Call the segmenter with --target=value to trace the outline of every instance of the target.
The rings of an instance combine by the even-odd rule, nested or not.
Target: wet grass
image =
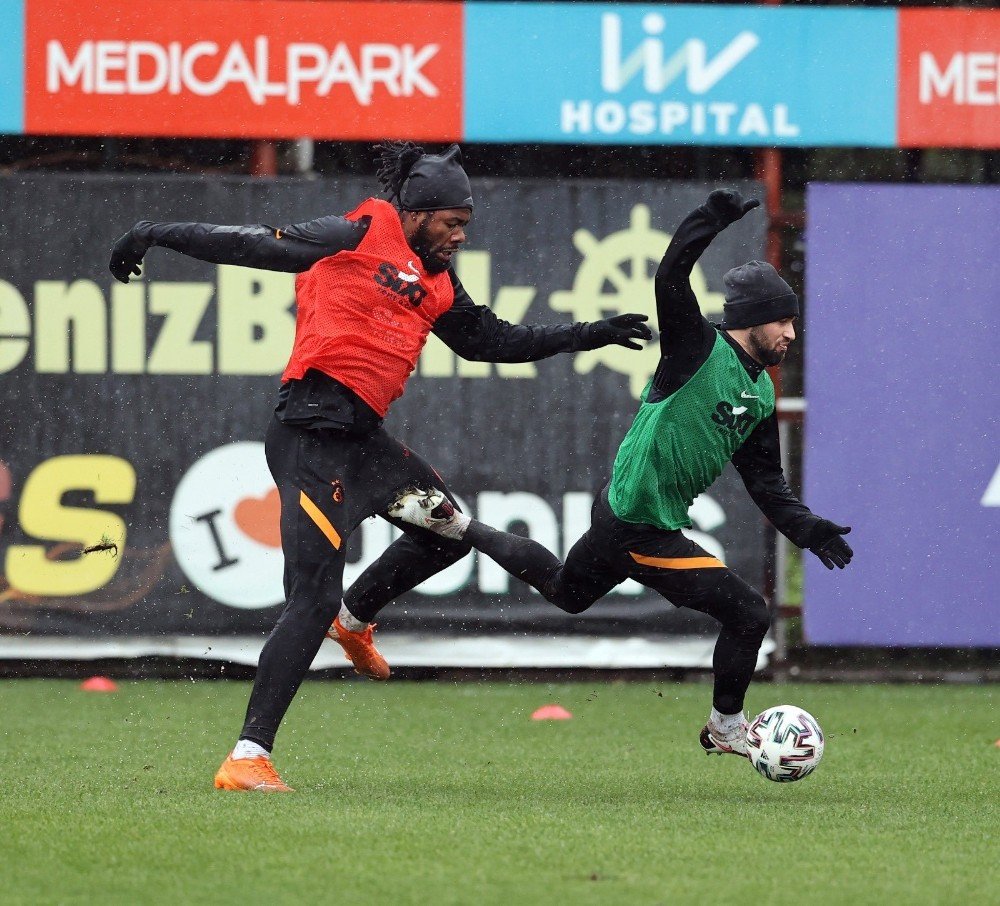
[[[125,682],[115,694],[84,693],[71,681],[11,680],[0,683],[0,751],[7,774],[0,800],[0,900],[4,903],[341,903],[432,904],[875,903],[997,902],[1000,781],[996,687],[754,685],[747,705],[753,710],[790,701],[816,714],[828,735],[826,758],[816,774],[797,784],[768,784],[741,759],[704,757],[695,740],[709,703],[707,685],[311,682],[304,685],[280,735],[275,764],[297,793],[267,796],[216,792],[210,781],[240,722],[250,686],[233,682]],[[539,724],[528,719],[535,707],[556,701],[575,714],[572,721]]]

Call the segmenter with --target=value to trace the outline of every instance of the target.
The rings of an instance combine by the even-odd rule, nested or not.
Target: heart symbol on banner
[[[273,488],[261,498],[251,497],[242,498],[237,504],[234,513],[234,518],[238,527],[246,536],[263,545],[275,548],[280,548],[280,496],[277,488]]]

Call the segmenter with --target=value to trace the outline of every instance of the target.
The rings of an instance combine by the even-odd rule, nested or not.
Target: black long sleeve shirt
[[[734,350],[751,378],[756,379],[763,369],[725,330],[721,331],[704,318],[690,283],[691,272],[696,262],[718,233],[727,226],[704,205],[687,216],[676,231],[656,273],[654,282],[661,355],[649,393],[649,402],[665,399],[686,384],[707,359],[714,345],[718,330]],[[781,465],[777,415],[773,413],[755,428],[731,459],[754,502],[774,526],[799,547],[809,547],[811,531],[819,520],[789,489]]]
[[[133,230],[139,239],[210,263],[234,265],[292,273],[304,272],[323,258],[357,248],[371,226],[369,217],[353,221],[341,216],[331,215],[282,227],[265,225],[220,225],[192,222],[170,223],[139,222]],[[534,361],[560,353],[592,348],[596,343],[588,334],[588,323],[535,326],[513,324],[498,318],[488,306],[476,304],[465,290],[452,267],[448,270],[454,292],[454,304],[435,321],[431,331],[458,355],[468,360],[510,363]],[[358,395],[333,378],[311,368],[300,380],[288,381],[280,388],[275,412],[283,422],[315,428],[333,428],[363,435],[382,421]]]
[[[353,222],[342,216],[330,215],[309,221],[281,227],[262,225],[227,226],[204,223],[153,223],[145,221],[135,226],[137,236],[155,246],[161,246],[210,263],[235,265],[293,273],[304,272],[325,257],[357,248],[369,228],[368,217]],[[476,304],[464,289],[453,268],[448,269],[454,292],[454,304],[435,321],[431,331],[461,357],[469,360],[508,363],[536,361],[562,352],[575,352],[588,347],[585,323],[536,326],[513,324],[498,318],[488,306]]]

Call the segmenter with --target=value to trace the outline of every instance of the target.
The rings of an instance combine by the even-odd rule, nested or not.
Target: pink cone
[[[567,720],[572,719],[573,715],[568,710],[557,704],[550,704],[538,708],[531,716],[531,720]]]
[[[118,691],[118,687],[116,683],[107,677],[101,676],[93,676],[82,682],[80,686],[81,690],[93,692],[114,692]]]

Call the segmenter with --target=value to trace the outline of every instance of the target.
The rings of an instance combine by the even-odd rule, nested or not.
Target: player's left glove
[[[836,567],[842,569],[850,562],[853,556],[853,551],[842,536],[850,532],[852,528],[840,526],[826,519],[820,519],[812,529],[808,549],[817,556],[826,567],[831,570]]]
[[[704,208],[724,226],[734,223],[761,204],[758,199],[744,199],[741,193],[734,189],[719,189],[711,192],[705,204]]]
[[[113,247],[109,264],[109,268],[114,277],[121,282],[128,283],[132,275],[139,276],[141,272],[140,265],[150,245],[148,241],[140,237],[138,229],[134,226],[130,231],[120,237]]]
[[[624,346],[638,351],[643,348],[636,340],[650,340],[652,336],[651,330],[644,322],[648,320],[647,315],[628,313],[592,323],[586,325],[582,349],[589,350],[613,344]]]

